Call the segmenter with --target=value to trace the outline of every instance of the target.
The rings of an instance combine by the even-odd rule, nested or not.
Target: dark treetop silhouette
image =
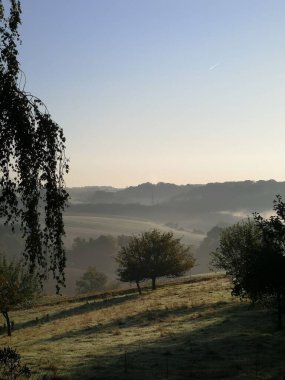
[[[285,204],[282,200],[281,196],[277,195],[273,203],[273,210],[276,214],[267,219],[264,218],[259,214],[255,212],[253,220],[244,221],[231,226],[222,231],[219,246],[212,254],[212,263],[216,268],[225,270],[232,279],[233,284],[232,295],[250,299],[253,303],[260,303],[270,308],[274,307],[277,311],[278,321],[278,327],[281,329],[283,325],[283,316],[285,309]]]
[[[31,272],[36,271],[42,282],[50,270],[57,281],[57,291],[64,283],[65,253],[62,240],[64,229],[62,216],[68,197],[64,184],[63,176],[68,170],[68,165],[65,156],[65,140],[62,129],[52,120],[48,111],[42,102],[36,97],[25,91],[24,76],[19,66],[17,46],[20,42],[18,30],[21,12],[20,1],[10,0],[10,10],[5,9],[2,1],[0,0],[0,148],[0,216],[5,224],[11,224],[13,229],[14,224],[20,222],[25,240],[24,256]]]

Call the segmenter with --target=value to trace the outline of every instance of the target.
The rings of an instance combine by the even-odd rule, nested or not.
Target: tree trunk
[[[136,281],[136,286],[137,284],[138,291],[141,296],[142,293],[141,288],[139,282],[140,281]]]
[[[156,288],[156,279],[154,276],[152,279],[152,290],[155,290]]]
[[[11,336],[11,326],[10,319],[8,313],[8,311],[2,311],[2,313],[6,321],[7,325],[7,332],[8,336]]]

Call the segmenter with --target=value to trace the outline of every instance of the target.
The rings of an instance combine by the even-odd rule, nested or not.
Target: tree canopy
[[[248,298],[255,303],[258,302],[269,307],[276,307],[278,314],[278,324],[280,329],[282,326],[282,317],[285,307],[285,205],[282,200],[278,195],[274,202],[273,210],[277,213],[268,219],[264,218],[258,213],[254,214],[254,219],[239,223],[227,228],[222,232],[219,247],[212,255],[212,263],[216,268],[225,270],[227,274],[231,276],[233,283],[232,293],[237,296],[244,298]]]
[[[152,289],[156,288],[156,279],[163,276],[171,277],[180,276],[190,269],[194,266],[195,260],[192,255],[189,247],[182,244],[180,239],[174,237],[172,232],[163,233],[155,229],[133,237],[127,245],[122,247],[119,252],[117,257],[117,261],[119,265],[118,270],[118,274],[121,281],[130,282],[136,282],[139,292],[141,292],[139,284],[142,280],[148,279],[152,279]]]
[[[46,277],[48,271],[52,272],[59,286],[64,284],[65,253],[62,240],[64,233],[64,228],[62,216],[68,197],[64,184],[64,175],[68,170],[68,164],[65,155],[65,138],[61,127],[53,121],[46,107],[40,99],[25,90],[25,77],[20,68],[18,57],[18,45],[20,41],[18,29],[20,22],[21,11],[20,0],[10,0],[10,9],[5,9],[3,1],[0,0],[0,147],[0,217],[7,224],[13,225],[19,221],[25,240],[24,256],[29,265],[31,271],[37,270],[42,281]]]
[[[224,229],[221,233],[219,246],[212,254],[212,264],[215,268],[225,270],[227,274],[231,277],[233,283],[232,294],[237,296],[244,297],[251,296],[253,299],[252,289],[247,286],[248,282],[252,277],[249,271],[253,265],[253,261],[259,256],[262,246],[261,232],[253,220],[247,220],[233,225]]]

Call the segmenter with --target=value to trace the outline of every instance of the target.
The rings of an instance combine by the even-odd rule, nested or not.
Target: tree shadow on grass
[[[178,317],[184,315],[188,315],[189,317],[193,314],[203,312],[207,307],[205,304],[200,306],[190,308],[185,306],[172,308],[162,309],[153,309],[138,313],[130,316],[124,317],[118,317],[107,323],[101,323],[81,329],[73,331],[69,331],[52,337],[42,341],[44,342],[55,341],[59,341],[63,339],[72,339],[84,336],[84,335],[97,334],[109,332],[116,328],[120,328],[121,330],[133,327],[136,328],[141,328],[145,327],[150,326],[154,323],[159,323],[164,321],[172,317]]]
[[[47,323],[61,319],[83,314],[92,311],[109,308],[115,305],[121,304],[130,300],[134,300],[140,296],[136,293],[130,294],[122,295],[108,299],[108,298],[100,300],[96,299],[92,302],[91,299],[85,303],[79,306],[57,312],[58,313],[47,314],[39,318],[31,320],[15,325],[14,330],[18,330],[30,327],[34,327],[34,326]]]
[[[51,322],[52,321],[86,313],[87,312],[106,308],[134,299],[141,297],[137,292],[136,288],[129,289],[124,289],[117,291],[106,291],[108,292],[92,295],[85,295],[76,297],[72,302],[85,302],[84,304],[65,310],[60,311],[56,313],[45,314],[40,317],[20,323],[15,324],[13,327],[13,331],[24,329]],[[148,291],[152,292],[151,288],[146,285],[141,288],[144,290],[143,296],[147,295]],[[190,279],[184,283],[199,282],[203,280],[203,279],[198,278]],[[51,306],[60,302],[49,302],[47,303],[43,303],[42,306]],[[0,335],[5,335],[7,330],[3,327],[0,331]],[[157,286],[159,289],[169,285],[162,283]],[[173,286],[182,284],[180,280],[179,282],[173,284]]]
[[[124,345],[123,338],[121,343],[110,353],[96,356],[96,351],[93,358],[88,357],[83,363],[69,370],[67,379],[128,379],[144,380],[159,379],[192,379],[196,380],[217,379],[282,379],[285,374],[285,365],[283,354],[285,347],[285,333],[276,331],[269,312],[261,309],[250,309],[245,305],[239,305],[211,308],[211,312],[201,315],[200,322],[194,330],[179,332],[178,328],[169,335],[157,337],[153,341],[141,344],[139,340],[134,343]],[[138,328],[142,326],[142,320],[147,317],[147,313],[141,313],[140,316],[127,317],[126,325]],[[191,309],[185,310],[179,309],[164,311],[168,316],[172,313],[177,316],[182,314],[191,320]],[[113,325],[109,324],[96,331],[101,332]],[[87,334],[88,330],[80,330],[78,334]],[[206,311],[207,306],[201,306],[200,312]],[[207,319],[209,323],[203,323]],[[216,322],[210,323],[211,319]],[[164,318],[160,314],[159,318]]]

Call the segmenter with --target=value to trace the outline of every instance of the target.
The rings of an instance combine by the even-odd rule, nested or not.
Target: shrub
[[[21,359],[19,354],[13,349],[9,347],[5,347],[2,349],[0,349],[0,373],[3,378],[8,380],[12,380],[17,379],[21,377],[29,378],[31,377],[31,373],[30,369],[26,366],[21,364]]]

